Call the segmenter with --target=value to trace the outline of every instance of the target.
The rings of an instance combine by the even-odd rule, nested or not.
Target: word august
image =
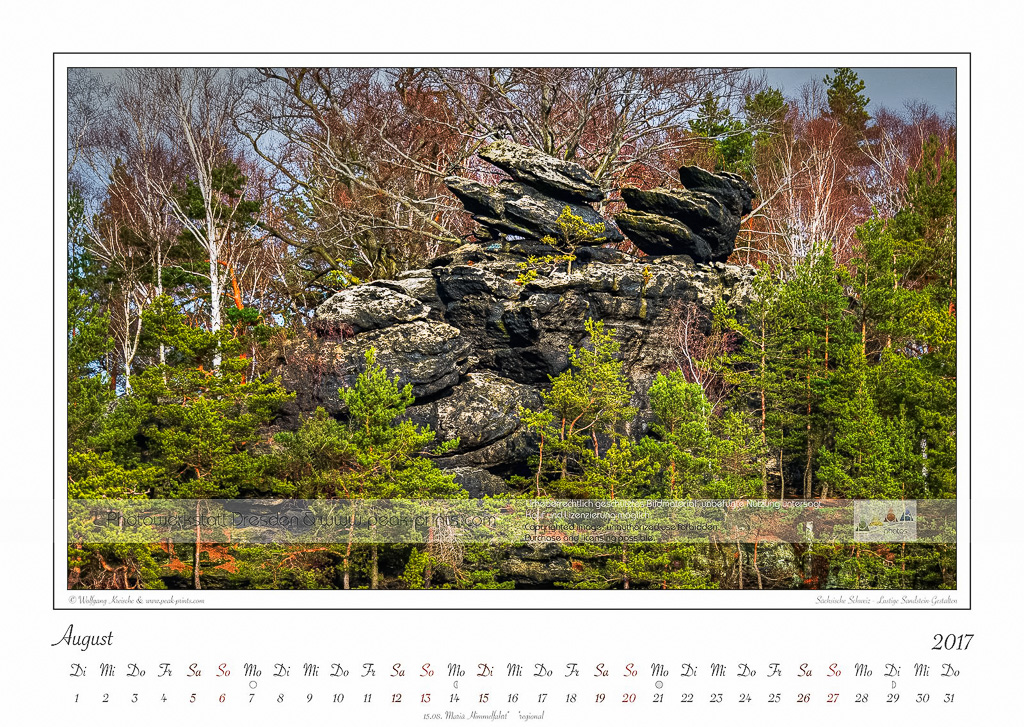
[[[80,646],[83,652],[87,651],[90,646],[108,646],[112,645],[113,635],[112,630],[105,635],[91,635],[87,634],[79,635],[74,635],[74,625],[69,625],[64,634],[58,641],[54,642],[51,646],[56,646],[62,643],[69,646]]]

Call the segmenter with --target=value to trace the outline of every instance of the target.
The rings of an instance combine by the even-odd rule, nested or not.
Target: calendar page
[[[519,18],[554,35],[534,53],[394,53],[372,32],[345,54],[132,54],[53,51],[53,134],[54,162],[53,477],[26,463],[37,442],[7,455],[34,496],[16,490],[18,581],[8,639],[9,694],[22,712],[97,725],[115,721],[418,723],[670,724],[698,720],[960,723],[977,716],[1012,722],[1011,647],[1017,643],[1008,462],[1010,371],[986,345],[1014,339],[991,295],[1005,292],[990,239],[1007,239],[1006,216],[970,201],[1003,172],[972,164],[972,144],[998,144],[990,122],[993,78],[971,71],[983,48],[944,39],[913,53],[623,53],[599,42],[592,53],[553,53],[555,38],[616,37],[608,15],[595,24]],[[461,12],[447,30],[482,40],[521,26]],[[683,12],[664,10],[676,33],[702,35]],[[296,11],[281,7],[259,21],[277,25]],[[338,31],[353,41],[355,27],[338,15]]]

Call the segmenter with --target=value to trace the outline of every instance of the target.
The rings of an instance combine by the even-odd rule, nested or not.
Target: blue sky
[[[922,100],[932,105],[940,116],[950,112],[955,113],[956,81],[956,68],[871,68],[857,67],[853,69],[866,84],[865,94],[870,98],[869,112],[873,112],[882,105],[896,111],[902,111],[906,100]],[[804,68],[789,67],[785,68],[751,68],[752,73],[764,71],[772,87],[781,88],[786,98],[798,96],[801,86],[812,79],[821,80],[835,69],[826,67],[810,67]],[[93,69],[102,75],[109,78],[117,74],[117,69]]]
[[[872,113],[882,105],[900,113],[904,109],[904,102],[912,100],[924,101],[930,104],[940,116],[956,112],[956,68],[870,68],[856,67],[852,68],[866,84],[864,93],[871,99],[867,110]],[[812,79],[822,80],[825,75],[833,72],[833,68],[763,68],[770,85],[781,89],[787,98],[797,96],[802,85]]]

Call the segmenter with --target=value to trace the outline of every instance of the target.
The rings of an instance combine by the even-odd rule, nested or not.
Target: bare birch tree
[[[200,213],[186,208],[185,191],[176,180],[160,179],[159,190],[177,221],[207,253],[210,301],[209,322],[211,332],[219,331],[222,325],[221,296],[230,274],[221,268],[229,263],[223,259],[228,243],[232,219],[247,196],[244,188],[227,196],[219,172],[235,156],[234,119],[245,90],[243,73],[235,69],[193,68],[151,69],[152,91],[165,113],[166,135],[183,161],[182,171],[199,194]],[[221,356],[216,353],[213,365],[219,366]]]

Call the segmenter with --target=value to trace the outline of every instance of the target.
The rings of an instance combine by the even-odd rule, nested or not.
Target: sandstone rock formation
[[[479,156],[510,174],[516,180],[533,186],[555,197],[581,202],[595,202],[603,199],[604,194],[596,181],[582,166],[555,158],[532,148],[504,140],[499,140],[485,147],[479,152]]]
[[[495,238],[500,235],[537,239],[549,235],[557,238],[561,232],[556,222],[565,207],[589,224],[604,224],[604,232],[579,243],[596,245],[624,240],[621,233],[613,224],[605,221],[588,203],[603,200],[604,194],[597,182],[582,166],[554,158],[531,148],[508,141],[497,141],[483,148],[478,155],[508,173],[515,181],[504,181],[495,188],[457,176],[446,177],[445,184],[486,231],[477,238]]]
[[[642,436],[651,418],[646,393],[656,374],[680,366],[677,332],[683,307],[694,306],[707,314],[720,299],[741,313],[750,299],[753,269],[723,264],[733,249],[742,216],[751,212],[753,193],[740,177],[685,167],[679,173],[685,189],[622,190],[628,208],[615,218],[634,244],[651,256],[642,259],[602,244],[624,240],[621,230],[605,220],[588,204],[603,199],[603,191],[584,168],[509,142],[496,142],[479,154],[513,177],[493,187],[459,177],[447,177],[446,184],[483,229],[476,233],[479,243],[467,244],[435,259],[423,269],[405,271],[395,278],[357,285],[334,294],[316,309],[309,337],[287,343],[273,366],[296,396],[280,425],[294,428],[300,415],[321,406],[336,417],[346,414],[337,389],[352,384],[364,365],[366,350],[375,348],[377,361],[403,384],[411,384],[416,403],[405,412],[410,421],[433,428],[439,441],[460,440],[457,448],[434,460],[474,498],[505,494],[510,475],[530,475],[528,463],[539,445],[521,422],[521,409],[537,410],[552,378],[567,369],[569,348],[586,344],[586,319],[601,320],[616,336],[639,415],[629,428],[632,435]],[[495,555],[500,580],[513,581],[517,588],[541,588],[572,579],[572,566],[559,544],[502,546]],[[563,251],[540,241],[545,235],[559,239],[558,217],[565,207],[591,225],[603,224],[603,231],[591,239],[576,240],[572,270],[563,262],[535,262],[556,259]],[[525,262],[537,276],[521,278]]]
[[[575,242],[574,246],[623,241],[623,232],[633,244],[650,256],[686,255],[697,263],[724,262],[732,253],[743,216],[752,212],[754,193],[749,184],[738,175],[726,172],[715,174],[694,166],[683,166],[678,171],[683,190],[659,188],[648,190],[626,187],[620,191],[627,208],[614,216],[618,227],[604,220],[588,203],[604,200],[604,193],[594,178],[580,165],[555,158],[528,147],[504,140],[485,146],[478,155],[508,173],[514,181],[504,181],[493,187],[458,176],[447,177],[444,182],[482,228],[476,235],[478,240],[516,239],[539,240],[546,236],[559,237],[558,217],[566,207],[590,225],[603,225],[602,233]]]
[[[624,188],[621,193],[628,208],[615,216],[616,222],[634,244],[649,255],[687,254],[697,263],[724,262],[732,252],[742,217],[752,211],[753,190],[739,175],[728,173],[714,174],[694,166],[684,166],[678,171],[685,190]]]
[[[741,310],[749,299],[753,269],[721,264],[695,265],[687,255],[641,260],[612,249],[582,248],[570,276],[564,264],[544,266],[537,278],[522,286],[516,282],[524,256],[537,253],[537,246],[523,242],[499,251],[477,244],[467,244],[433,262],[430,268],[403,272],[396,280],[376,281],[340,291],[317,308],[313,338],[290,342],[280,353],[276,367],[286,387],[298,393],[286,414],[290,420],[321,405],[334,415],[345,414],[336,389],[352,383],[362,369],[367,348],[375,347],[378,362],[403,383],[411,383],[417,400],[407,413],[411,420],[432,426],[441,441],[460,438],[459,447],[436,464],[459,472],[459,480],[471,493],[492,494],[502,486],[489,475],[526,474],[527,459],[536,453],[536,445],[520,424],[519,409],[540,406],[540,391],[568,366],[568,348],[585,344],[585,322],[589,317],[603,321],[619,340],[626,373],[636,394],[634,403],[642,409],[634,430],[639,435],[649,418],[645,395],[655,374],[678,365],[671,335],[682,305],[693,304],[708,312],[719,298]]]
[[[430,309],[416,299],[402,292],[384,287],[359,285],[342,291],[334,295],[322,304],[314,313],[313,322],[314,329],[330,330],[332,323],[343,321],[348,326],[344,330],[350,335],[365,331],[381,329],[398,323],[406,323],[426,318]]]
[[[321,405],[336,417],[346,414],[337,389],[351,384],[363,367],[366,350],[374,347],[378,363],[411,387],[417,402],[405,414],[411,421],[432,427],[441,442],[459,438],[459,448],[437,459],[473,497],[503,493],[508,475],[525,473],[537,445],[520,421],[520,409],[538,409],[543,388],[568,367],[568,349],[585,344],[585,320],[602,320],[619,340],[624,364],[640,412],[631,433],[641,435],[651,417],[645,395],[656,373],[679,366],[677,342],[671,340],[683,306],[693,305],[708,313],[720,299],[741,311],[749,300],[753,269],[722,264],[733,248],[741,217],[751,211],[753,192],[740,177],[683,166],[679,173],[685,190],[625,188],[622,195],[629,208],[615,217],[634,243],[653,257],[639,258],[600,244],[623,240],[620,230],[606,221],[588,204],[604,198],[599,185],[585,169],[506,140],[486,146],[479,155],[513,177],[493,187],[458,176],[444,181],[485,231],[478,233],[479,243],[467,244],[433,260],[426,268],[402,272],[397,278],[358,285],[336,293],[317,308],[311,327],[314,336],[288,343],[275,363],[286,387],[297,392],[281,424],[294,426],[299,415]],[[571,269],[563,262],[535,262],[557,258],[561,251],[540,241],[545,236],[559,237],[558,217],[567,204],[573,214],[604,229],[592,239],[574,241],[575,260]],[[542,558],[532,551],[517,551],[509,557],[510,577],[525,584],[537,582]],[[527,260],[536,277],[519,278]]]
[[[491,237],[501,234],[536,239],[549,235],[557,238],[561,232],[556,221],[567,205],[571,212],[589,224],[604,224],[604,230],[602,234],[584,241],[589,244],[600,244],[624,240],[620,231],[613,225],[607,222],[591,207],[545,195],[535,188],[516,182],[502,182],[496,187],[490,187],[481,183],[459,177],[446,177],[445,183],[479,224],[483,225]]]
[[[314,338],[292,342],[280,351],[274,367],[288,390],[296,392],[296,398],[286,406],[283,412],[286,418],[295,419],[301,413],[312,412],[320,405],[333,415],[345,412],[337,389],[351,386],[365,365],[365,354],[371,347],[375,350],[377,363],[394,372],[400,372],[402,384],[411,383],[414,396],[420,399],[446,390],[455,385],[475,361],[470,355],[470,341],[463,337],[457,329],[443,322],[421,321],[394,324],[389,327],[353,335],[335,335],[334,331],[345,331],[347,321],[336,318],[331,327],[323,326],[320,330],[331,331],[327,335],[319,334]]]

